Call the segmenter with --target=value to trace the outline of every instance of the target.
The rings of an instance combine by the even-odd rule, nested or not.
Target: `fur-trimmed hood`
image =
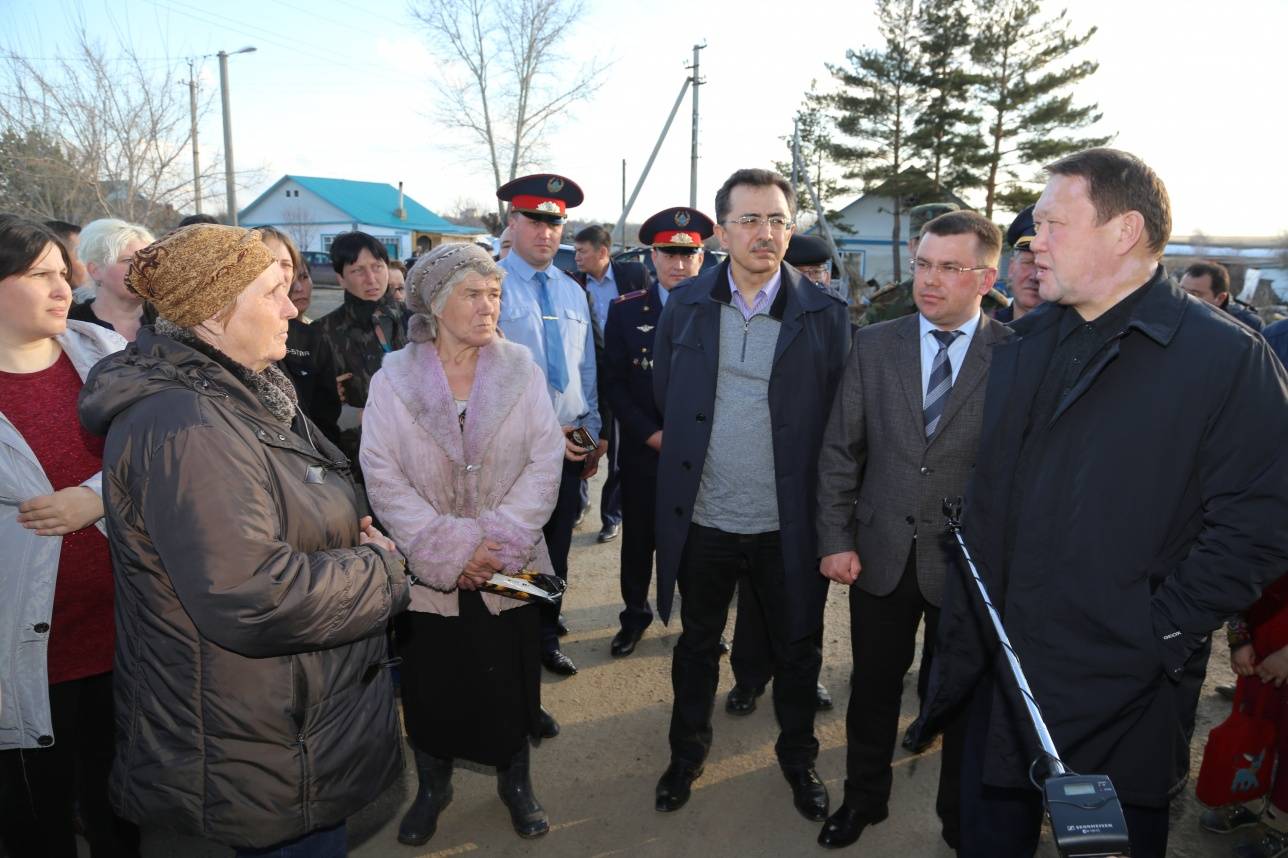
[[[469,394],[463,433],[443,365],[433,343],[414,343],[385,357],[381,371],[387,376],[392,388],[414,420],[456,464],[478,465],[505,418],[521,399],[530,379],[532,358],[525,347],[500,339],[480,349],[473,385]]]

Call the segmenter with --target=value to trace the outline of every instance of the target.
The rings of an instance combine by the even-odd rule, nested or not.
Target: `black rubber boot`
[[[509,810],[516,833],[522,838],[534,838],[546,834],[549,829],[548,819],[544,810],[533,794],[530,777],[530,759],[529,746],[525,743],[522,749],[513,757],[509,766],[503,769],[498,767],[498,794]]]
[[[437,758],[417,750],[414,754],[419,783],[418,789],[413,802],[401,820],[397,839],[401,844],[417,846],[423,845],[434,835],[439,814],[451,801],[453,796],[451,781],[454,762],[450,759]]]

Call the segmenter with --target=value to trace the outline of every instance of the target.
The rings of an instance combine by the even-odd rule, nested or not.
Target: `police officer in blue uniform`
[[[574,524],[580,510],[580,483],[594,474],[602,449],[580,447],[575,441],[574,430],[583,428],[592,440],[600,436],[601,420],[598,406],[594,330],[585,292],[571,277],[553,264],[566,220],[566,209],[581,204],[584,194],[572,180],[553,174],[539,174],[518,178],[497,189],[497,198],[510,203],[508,227],[512,237],[511,251],[499,264],[504,274],[499,326],[506,338],[529,348],[537,365],[545,372],[554,409],[566,436],[565,462],[555,508],[543,531],[554,572],[567,581],[569,552]],[[553,673],[572,676],[578,669],[558,645],[558,609],[542,606],[542,664]]]
[[[699,273],[704,256],[702,242],[714,233],[714,222],[696,209],[676,206],[651,215],[640,228],[640,242],[650,245],[658,279],[647,288],[620,295],[610,306],[604,329],[605,392],[620,430],[618,466],[621,477],[623,527],[620,576],[624,608],[620,615],[620,630],[612,639],[610,651],[613,656],[629,656],[653,618],[648,599],[654,556],[654,515],[658,457],[662,441],[661,418],[655,403],[652,374],[654,332],[671,288]]]

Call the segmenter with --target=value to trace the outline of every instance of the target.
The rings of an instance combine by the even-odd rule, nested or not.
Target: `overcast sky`
[[[435,211],[451,211],[462,199],[492,205],[494,186],[486,164],[462,158],[459,135],[433,120],[434,79],[440,74],[403,0],[221,0],[0,0],[0,28],[10,49],[38,58],[58,55],[81,19],[111,47],[123,33],[143,56],[180,58],[255,45],[258,51],[230,59],[236,158],[239,171],[259,168],[263,180],[238,193],[242,208],[283,173],[405,183],[408,193]],[[824,62],[842,62],[846,49],[875,44],[872,5],[864,0],[817,0],[804,4],[718,0],[681,4],[588,0],[588,11],[564,44],[568,70],[595,56],[611,64],[597,93],[549,129],[542,169],[573,177],[587,194],[578,216],[614,221],[621,211],[621,159],[633,188],[684,79],[694,43],[703,41],[698,206],[710,212],[715,190],[731,170],[765,165],[786,155],[779,138],[790,135],[792,116],[812,82],[828,79]],[[1284,35],[1288,30],[1288,1],[1244,0],[1234,4],[1197,0],[1072,0],[1066,5],[1076,27],[1100,27],[1086,53],[1100,63],[1100,71],[1076,93],[1079,102],[1096,101],[1105,115],[1099,133],[1116,133],[1115,145],[1138,154],[1158,171],[1171,192],[1176,234],[1201,230],[1211,235],[1279,235],[1287,230],[1288,171],[1282,166],[1288,119],[1282,100]],[[690,110],[686,100],[631,214],[632,222],[668,206],[689,202]],[[222,147],[218,100],[200,130],[203,151],[212,156]],[[218,96],[217,61],[201,59],[203,87]]]

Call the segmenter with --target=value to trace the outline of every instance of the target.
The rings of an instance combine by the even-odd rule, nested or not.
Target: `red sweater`
[[[48,652],[48,679],[50,684],[96,675],[112,670],[114,639],[114,590],[108,542],[93,524],[63,536],[53,603]],[[103,439],[85,432],[78,418],[77,399],[83,382],[65,353],[49,369],[25,374],[0,373],[0,409],[33,451],[55,491],[79,485],[102,468]]]

